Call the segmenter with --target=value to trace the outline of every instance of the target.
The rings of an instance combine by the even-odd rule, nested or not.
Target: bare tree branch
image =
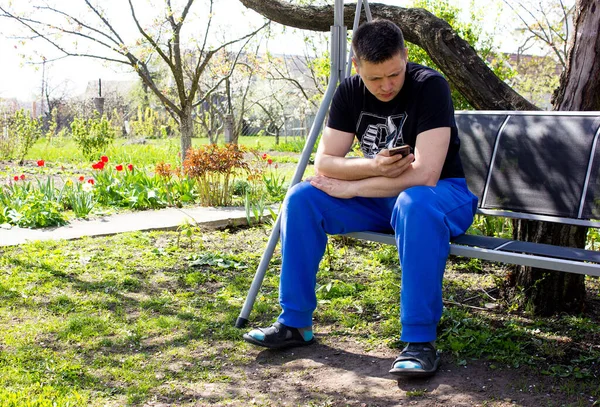
[[[35,7],[38,9],[43,10],[47,10],[58,14],[64,17],[68,20],[71,19],[77,23],[78,25],[107,38],[109,40],[117,45],[119,45],[118,41],[113,38],[102,31],[97,29],[70,15],[61,10],[60,10],[47,6],[43,7]]]
[[[187,100],[191,103],[194,98],[198,88],[199,77],[206,67],[213,55],[220,50],[225,48],[228,46],[243,40],[246,40],[238,52],[231,66],[230,72],[218,82],[218,85],[230,77],[233,73],[234,68],[241,53],[249,42],[252,37],[270,24],[269,21],[254,31],[240,38],[228,42],[208,52],[201,64],[197,66],[196,71],[192,80],[192,86]],[[202,102],[202,99],[194,103],[195,106]],[[214,86],[213,90],[217,88]]]
[[[213,11],[213,4],[214,6],[213,0],[210,0],[209,11],[209,18],[205,32],[201,49],[200,47],[200,51],[199,55],[203,55],[204,54],[206,45],[212,21]]]
[[[85,2],[88,6],[99,18],[104,24],[116,37],[122,46],[126,45],[120,36],[113,28],[111,24],[106,19],[89,1],[90,0],[84,0]]]
[[[156,52],[160,55],[163,60],[169,67],[169,68],[173,70],[173,64],[170,58],[163,51],[157,42],[149,35],[146,32],[141,26],[137,18],[134,7],[131,0],[128,0],[132,17],[140,33],[151,45]]]
[[[0,10],[4,13],[3,17],[9,18],[13,19],[27,28],[36,35],[31,38],[39,38],[48,43],[61,52],[66,56],[73,56],[86,57],[129,65],[129,61],[120,60],[108,57],[91,54],[74,52],[68,51],[64,48],[34,27],[32,24],[40,25],[46,27],[50,27],[49,24],[39,21],[31,19],[18,17],[10,13],[0,6]],[[88,39],[96,42],[122,55],[118,50],[103,42],[83,34],[67,30],[59,29],[57,28],[59,31]]]

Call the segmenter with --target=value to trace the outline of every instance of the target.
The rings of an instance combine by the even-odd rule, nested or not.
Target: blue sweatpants
[[[401,305],[402,340],[406,342],[428,342],[436,339],[436,329],[442,313],[442,281],[449,250],[450,238],[464,233],[472,223],[478,200],[468,189],[464,178],[441,179],[435,187],[419,186],[406,189],[398,197],[386,198],[356,198],[346,199],[334,198],[305,182],[297,184],[290,191],[282,207],[281,240],[282,263],[280,285],[280,303],[282,312],[277,321],[292,327],[307,327],[312,325],[312,315],[317,305],[315,289],[318,267],[326,249],[327,235],[363,231],[394,233],[396,240],[402,272]]]

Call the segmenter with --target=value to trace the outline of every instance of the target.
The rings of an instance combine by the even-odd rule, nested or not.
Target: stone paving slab
[[[32,229],[13,227],[9,229],[0,228],[0,246],[12,246],[34,241],[53,240],[63,239],[68,240],[80,238],[86,236],[103,236],[132,231],[163,230],[175,230],[186,221],[207,227],[218,228],[248,224],[244,208],[231,207],[225,208],[201,207],[193,207],[191,208],[172,208],[157,210],[151,210],[107,216],[91,220],[74,220],[65,226],[59,227],[39,229]]]

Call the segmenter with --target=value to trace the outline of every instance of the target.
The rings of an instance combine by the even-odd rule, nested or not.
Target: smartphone
[[[398,154],[400,154],[404,157],[405,157],[411,153],[411,149],[410,145],[406,144],[401,146],[389,149],[389,154],[390,156]]]

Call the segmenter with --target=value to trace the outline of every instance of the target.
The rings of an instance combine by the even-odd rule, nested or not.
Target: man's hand
[[[377,154],[373,160],[376,172],[380,176],[391,178],[396,178],[406,171],[415,158],[413,153],[406,155],[408,156],[397,155],[389,156],[389,149],[384,149]]]
[[[357,196],[352,187],[355,182],[351,181],[340,180],[320,175],[315,175],[317,176],[309,177],[305,180],[308,182],[314,187],[324,192],[333,197],[347,199]]]

